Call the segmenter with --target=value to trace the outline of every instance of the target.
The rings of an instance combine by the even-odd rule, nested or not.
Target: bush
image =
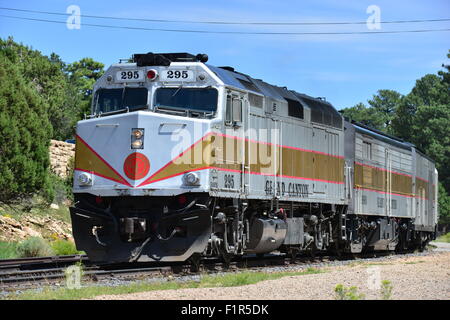
[[[358,294],[357,289],[358,288],[354,286],[347,288],[345,287],[341,284],[337,284],[335,288],[336,299],[339,300],[360,300],[365,298],[365,294]]]
[[[70,241],[66,240],[57,240],[53,242],[52,241],[51,247],[53,251],[56,255],[71,255],[80,254],[81,252],[77,250],[74,243]]]
[[[19,245],[15,242],[0,242],[0,259],[10,259],[17,258],[18,256],[17,249],[17,245]]]
[[[450,243],[450,232],[448,233],[447,233],[443,235],[442,235],[436,239],[436,241],[441,242],[445,242]]]
[[[42,238],[38,237],[31,237],[19,243],[17,250],[19,257],[32,257],[51,256],[55,254],[49,244]]]
[[[70,176],[66,178],[65,179],[60,177],[55,174],[52,173],[49,175],[51,184],[51,189],[53,192],[53,203],[60,204],[64,204],[66,200],[70,200],[71,201],[73,200],[72,189],[72,184],[73,178]]]
[[[391,298],[392,294],[393,286],[389,280],[383,280],[381,283],[381,295],[383,300],[388,300]]]

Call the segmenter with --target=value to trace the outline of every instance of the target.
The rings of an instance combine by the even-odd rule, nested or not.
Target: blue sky
[[[160,23],[102,20],[87,18],[81,18],[81,30],[70,30],[63,24],[16,20],[0,16],[0,37],[13,36],[16,41],[29,45],[47,55],[53,52],[58,53],[65,62],[72,62],[89,56],[108,66],[122,58],[129,58],[133,53],[156,52],[176,52],[207,53],[211,64],[219,66],[228,65],[239,71],[273,84],[287,87],[306,94],[325,97],[338,109],[352,106],[359,102],[365,102],[380,89],[394,89],[405,95],[409,92],[417,79],[428,73],[435,73],[440,70],[450,46],[450,32],[397,34],[341,35],[243,35],[180,33],[99,28],[83,26],[83,23],[102,24],[155,28],[226,31],[309,32],[369,31],[365,25],[315,26],[232,26],[176,23]],[[139,18],[180,20],[301,22],[322,21],[366,21],[369,16],[366,12],[369,5],[376,5],[381,9],[381,21],[450,18],[450,0],[371,1],[359,0],[352,1],[336,0],[271,1],[267,0],[165,1],[138,0],[120,1],[78,1],[74,0],[8,1],[0,0],[0,7],[16,8],[65,13],[68,6],[79,5],[82,14]],[[381,31],[450,28],[450,21],[444,22],[383,25]],[[0,10],[0,14],[15,16],[65,21],[66,17]]]

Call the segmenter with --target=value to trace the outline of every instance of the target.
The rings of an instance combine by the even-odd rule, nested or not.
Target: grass
[[[414,264],[423,263],[426,261],[420,260],[419,261],[415,261],[405,262],[405,264]]]
[[[446,233],[446,234],[439,237],[434,241],[438,242],[443,242],[450,243],[450,232],[448,233]]]
[[[77,250],[74,243],[70,241],[66,240],[56,240],[51,243],[51,247],[54,254],[59,256],[62,255],[69,255],[82,254],[83,252]]]
[[[44,239],[37,237],[31,237],[27,239],[19,242],[14,241],[12,242],[0,241],[0,259],[6,259],[23,258],[30,257],[49,256],[54,254],[54,253],[50,246]]]
[[[387,262],[380,262],[378,263],[368,263],[364,265],[369,266],[375,266],[386,265],[390,265],[393,263]]]
[[[40,292],[29,290],[20,294],[9,296],[8,299],[31,300],[65,300],[88,299],[100,295],[109,295],[124,294],[160,290],[174,290],[188,288],[234,287],[235,286],[241,286],[255,283],[266,280],[273,280],[288,276],[295,276],[321,273],[326,271],[312,268],[308,268],[307,270],[298,272],[279,272],[275,273],[253,272],[245,272],[232,274],[218,275],[214,276],[208,275],[203,276],[200,281],[195,281],[179,282],[175,281],[151,283],[145,282],[139,282],[124,286],[110,287],[97,286],[89,287],[83,287],[79,289],[73,289],[61,288],[55,289],[46,287]]]
[[[19,243],[17,247],[17,250],[19,257],[32,257],[51,256],[55,254],[47,241],[42,238],[38,237],[31,237]]]
[[[393,286],[389,280],[383,280],[381,283],[381,296],[382,300],[390,300],[392,295],[393,287]]]
[[[348,287],[348,288],[341,284],[337,284],[334,290],[335,292],[335,299],[338,300],[361,300],[365,299],[365,295],[360,293],[358,293],[358,289],[356,286]]]
[[[9,259],[18,258],[19,256],[17,249],[18,245],[18,243],[16,242],[8,242],[0,241],[0,259]]]
[[[61,239],[50,242],[38,237],[31,237],[20,242],[8,242],[0,241],[0,259],[7,259],[31,257],[61,255],[67,255],[84,254],[84,252],[77,250],[74,243],[70,241]]]
[[[356,286],[346,287],[341,284],[337,284],[334,290],[335,294],[335,300],[365,300],[365,294],[358,292],[358,288]],[[382,280],[380,286],[380,296],[382,300],[390,300],[392,296],[393,288],[392,283],[388,280]]]
[[[240,286],[245,285],[254,284],[261,281],[268,280],[273,280],[288,276],[292,276],[310,274],[315,274],[320,273],[325,271],[313,268],[309,268],[305,271],[297,272],[284,272],[274,273],[252,272],[245,272],[234,274],[228,274],[217,276],[207,276],[203,277],[201,283],[201,287],[227,287]]]

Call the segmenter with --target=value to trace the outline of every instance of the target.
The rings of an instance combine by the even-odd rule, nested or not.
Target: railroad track
[[[0,260],[0,291],[9,291],[20,290],[39,287],[45,284],[50,284],[61,283],[66,277],[65,272],[67,267],[81,261],[83,264],[83,279],[90,281],[97,281],[110,278],[128,280],[147,277],[163,277],[169,275],[175,275],[194,274],[200,272],[214,272],[226,270],[232,270],[263,267],[274,265],[286,265],[288,257],[282,255],[271,255],[263,258],[253,257],[246,257],[229,263],[225,263],[218,259],[206,259],[202,261],[200,265],[195,267],[190,263],[185,262],[181,263],[166,263],[144,262],[129,264],[116,264],[94,265],[90,263],[86,256],[74,256],[54,257],[34,258],[28,259]]]
[[[45,266],[58,266],[69,265],[78,262],[84,262],[88,261],[87,255],[67,255],[65,256],[36,257],[28,258],[21,258],[0,260],[0,273],[5,270],[16,268],[22,269],[26,269],[41,268]]]
[[[187,262],[176,263],[142,262],[130,264],[111,264],[97,265],[90,263],[87,257],[83,255],[5,260],[0,260],[0,291],[13,291],[36,288],[46,285],[63,284],[66,276],[65,272],[67,267],[81,261],[83,265],[83,282],[93,282],[113,280],[133,280],[150,278],[163,278],[169,275],[178,275],[197,274],[201,272],[213,273],[227,270],[256,269],[273,266],[299,265],[303,264],[306,266],[338,260],[354,260],[354,256],[339,257],[324,255],[314,257],[306,256],[299,256],[295,260],[285,255],[272,254],[262,257],[250,256],[231,261],[226,263],[219,259],[211,258],[202,260],[198,266]],[[374,257],[374,255],[366,255],[365,257]]]

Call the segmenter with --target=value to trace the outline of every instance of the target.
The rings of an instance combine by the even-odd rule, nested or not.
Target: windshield
[[[96,95],[96,100],[95,113],[103,113],[115,111],[127,108],[128,107],[130,111],[147,107],[148,94],[148,90],[145,88],[121,88],[119,89],[101,89],[97,90]]]
[[[217,110],[218,96],[218,91],[213,88],[184,88],[180,87],[178,88],[160,88],[156,91],[155,106],[159,109],[174,109],[182,111],[192,111],[206,113],[213,113]]]

